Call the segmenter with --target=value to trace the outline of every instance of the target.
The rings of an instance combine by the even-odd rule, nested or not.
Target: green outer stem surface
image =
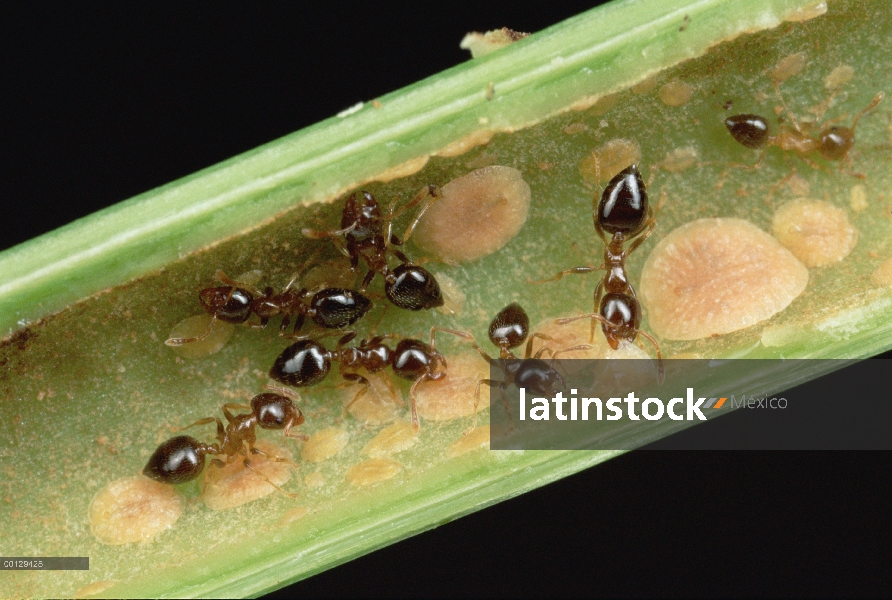
[[[583,101],[621,89],[742,33],[772,27],[804,2],[791,0],[627,1],[593,10],[495,53],[379,99],[381,108],[367,104],[348,116],[336,117],[168,185],[139,196],[0,254],[0,317],[4,334],[90,295],[139,276],[215,242],[266,222],[298,203],[321,202],[403,163],[430,155],[480,130],[509,131],[531,125]],[[202,555],[199,569],[194,563],[165,568],[163,580],[154,572],[120,583],[107,591],[115,596],[247,596],[267,592],[401,539],[612,458],[620,451],[507,453],[501,465],[468,457],[434,466],[421,478],[377,488],[372,502],[335,503],[324,518],[336,528],[314,528],[302,539],[261,539],[250,547],[250,560],[232,553],[234,542]],[[870,354],[889,333],[881,328],[845,347],[847,356]],[[818,374],[799,374],[771,384],[781,390]],[[839,349],[832,345],[821,348],[822,355],[831,356]],[[678,30],[685,16],[691,17],[684,33]],[[485,99],[490,83],[496,92],[492,100]]]
[[[483,129],[509,131],[531,125],[586,98],[619,90],[665,68],[703,53],[708,47],[743,33],[776,26],[784,16],[803,4],[802,0],[749,0],[741,3],[724,0],[626,0],[594,9],[480,59],[476,59],[379,99],[381,109],[367,103],[354,113],[330,119],[79,220],[0,254],[0,335],[5,336],[39,318],[60,311],[69,304],[159,268],[198,249],[258,225],[298,204],[324,201],[405,162],[435,153],[448,145]],[[691,19],[682,36],[679,27],[686,15]],[[490,83],[496,92],[491,101],[485,98]]]

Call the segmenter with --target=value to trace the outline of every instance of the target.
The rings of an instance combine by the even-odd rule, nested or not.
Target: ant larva
[[[355,332],[351,332],[340,338],[335,349],[330,351],[316,340],[300,340],[284,350],[276,360],[269,373],[273,380],[295,387],[311,386],[324,380],[330,371],[332,362],[338,362],[342,377],[347,381],[363,386],[349,404],[344,408],[344,412],[367,392],[370,381],[352,370],[363,368],[370,373],[379,372],[390,366],[396,375],[413,382],[410,391],[412,428],[419,429],[416,407],[416,390],[423,381],[440,379],[445,376],[447,365],[445,357],[435,349],[435,334],[440,331],[473,341],[473,336],[465,332],[432,326],[429,344],[416,339],[400,339],[392,350],[384,341],[398,337],[391,334],[379,335],[367,340],[362,340],[358,346],[344,347],[356,336]]]
[[[589,266],[566,269],[547,281],[557,281],[567,274],[583,274],[606,269],[606,273],[598,284],[594,294],[594,313],[556,320],[559,325],[582,319],[592,319],[591,340],[594,335],[594,322],[600,320],[604,335],[612,349],[617,350],[621,341],[634,342],[640,334],[653,344],[657,355],[661,381],[663,370],[661,353],[657,341],[650,335],[640,329],[642,310],[625,268],[625,262],[628,255],[639,247],[652,233],[656,224],[652,210],[649,205],[647,191],[637,166],[633,164],[614,176],[606,186],[597,206],[593,208],[594,228],[605,243],[604,262],[600,267]]]
[[[438,189],[432,185],[426,187],[408,203],[395,213],[392,208],[387,216],[382,215],[378,201],[367,191],[351,195],[346,202],[342,214],[340,229],[331,231],[303,230],[303,235],[312,238],[332,238],[342,253],[350,259],[352,272],[358,268],[360,257],[365,261],[369,269],[363,280],[359,290],[364,292],[377,273],[385,280],[385,295],[395,305],[403,309],[416,310],[436,308],[444,304],[440,287],[433,275],[425,269],[412,263],[404,253],[392,246],[401,246],[408,240],[420,219],[431,203],[439,197]],[[400,239],[392,232],[392,222],[398,216],[427,198],[431,199],[422,206]],[[403,263],[392,270],[386,261],[388,251]]]
[[[840,161],[840,170],[849,159],[849,154],[855,142],[855,130],[859,119],[879,104],[884,99],[884,92],[879,92],[868,105],[854,117],[851,128],[830,124],[824,127],[815,135],[811,135],[810,129],[815,123],[800,123],[784,104],[792,125],[781,125],[778,135],[770,135],[768,121],[764,117],[754,114],[740,114],[725,118],[724,123],[734,139],[743,146],[753,149],[763,149],[763,153],[756,166],[760,165],[764,158],[764,148],[776,146],[785,151],[792,151],[814,168],[819,170],[820,166],[807,157],[816,152],[825,160]],[[848,173],[862,179],[864,174]]]
[[[499,348],[499,359],[501,363],[489,356],[487,352],[474,342],[473,347],[491,366],[495,365],[504,372],[503,380],[485,379],[479,380],[475,389],[474,422],[469,432],[476,427],[477,409],[479,402],[481,384],[499,388],[503,405],[513,425],[513,421],[505,390],[513,384],[518,388],[524,388],[539,396],[551,396],[557,391],[565,388],[565,383],[561,375],[553,367],[554,360],[558,354],[570,351],[592,349],[591,345],[583,344],[565,348],[556,352],[545,346],[532,355],[533,339],[538,338],[552,342],[552,337],[539,333],[529,334],[529,319],[525,311],[518,303],[514,302],[501,310],[491,322],[489,328],[489,338],[492,344]],[[512,350],[525,342],[527,342],[523,358],[517,357]],[[546,351],[552,354],[552,365],[540,358]]]
[[[282,493],[292,498],[297,496],[286,492],[250,465],[248,454],[261,455],[274,462],[286,462],[297,468],[290,460],[270,456],[255,447],[255,426],[265,429],[282,430],[285,438],[306,439],[304,435],[291,435],[291,429],[303,423],[304,418],[300,410],[290,399],[300,397],[289,390],[268,386],[266,392],[253,396],[250,405],[228,403],[223,405],[222,410],[227,422],[225,428],[219,417],[209,417],[175,430],[180,431],[193,427],[217,422],[217,443],[205,444],[190,436],[184,435],[174,437],[161,444],[152,455],[142,472],[151,479],[167,484],[181,484],[197,478],[203,472],[206,455],[223,456],[225,460],[215,458],[210,461],[213,466],[221,468],[239,456],[244,456],[243,463],[245,467],[258,475]],[[247,414],[233,414],[229,411],[250,410]]]
[[[295,278],[278,294],[270,286],[261,292],[247,283],[231,280],[221,271],[217,271],[216,278],[226,286],[206,288],[199,293],[199,303],[212,318],[207,330],[199,336],[187,338],[172,338],[165,341],[167,346],[178,346],[199,341],[208,337],[212,331],[215,319],[234,324],[246,323],[253,313],[259,318],[259,324],[251,326],[257,328],[264,328],[272,317],[284,315],[280,329],[284,336],[292,315],[297,317],[290,337],[296,337],[308,317],[321,328],[338,329],[351,325],[365,315],[372,307],[371,301],[360,292],[339,288],[326,288],[313,293],[306,289],[296,290],[292,288]]]

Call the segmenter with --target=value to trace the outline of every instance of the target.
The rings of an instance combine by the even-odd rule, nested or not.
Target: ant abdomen
[[[301,340],[287,347],[277,358],[269,373],[270,377],[276,381],[296,387],[300,387],[313,385],[325,379],[329,372],[331,364],[329,353],[321,344],[312,340]]]
[[[432,274],[420,266],[409,264],[402,264],[392,270],[393,279],[388,279],[385,283],[385,293],[388,299],[397,307],[410,310],[421,310],[439,307],[445,303],[438,283]]]
[[[254,300],[253,295],[244,289],[225,286],[224,287],[206,288],[199,293],[199,302],[204,309],[218,319],[233,324],[240,324],[246,322],[252,313]]]
[[[637,166],[633,164],[619,173],[607,184],[597,208],[596,223],[600,225],[601,229],[611,234],[634,234],[642,229],[648,217],[648,198],[645,186]]]
[[[364,295],[354,291],[340,288],[327,288],[315,293],[310,302],[310,308],[313,321],[319,326],[332,329],[345,327],[353,324],[367,313],[372,307],[371,301]]]
[[[382,219],[379,203],[372,194],[363,190],[360,195],[353,194],[346,201],[341,220],[341,230],[349,230],[345,235],[347,242],[360,243],[371,241],[376,237],[381,237],[381,229],[379,223]]]
[[[747,148],[756,149],[764,147],[768,141],[769,137],[768,130],[769,126],[767,120],[763,117],[753,114],[741,114],[726,118],[724,123],[734,139],[739,143]]]
[[[527,338],[529,331],[529,319],[525,311],[518,303],[514,302],[500,311],[492,321],[489,328],[489,338],[492,344],[500,348],[511,349],[521,345]]]
[[[178,484],[190,481],[199,476],[204,467],[206,454],[209,448],[194,438],[185,435],[171,438],[160,445],[152,455],[143,470],[143,474],[156,481],[167,484]]]
[[[268,392],[264,392],[253,397],[250,404],[253,413],[257,418],[257,424],[263,429],[284,429],[286,425],[297,426],[304,422],[304,418],[300,410],[294,405],[290,399],[280,394]]]

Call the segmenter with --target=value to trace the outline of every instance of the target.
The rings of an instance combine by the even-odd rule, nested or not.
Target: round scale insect
[[[364,292],[377,273],[384,279],[385,295],[395,305],[403,309],[416,310],[430,309],[442,306],[444,302],[439,285],[433,275],[425,269],[412,263],[404,253],[394,246],[401,246],[407,241],[422,215],[439,194],[435,186],[429,186],[398,211],[383,215],[379,203],[371,193],[365,191],[348,197],[342,213],[340,229],[332,231],[303,230],[303,235],[312,238],[332,238],[342,253],[350,259],[351,270],[356,271],[361,257],[369,269],[359,289]],[[422,202],[426,201],[404,233],[401,239],[392,233],[392,221],[407,210]],[[387,257],[388,252],[398,258],[403,263],[392,270],[388,264]]]
[[[197,478],[203,470],[206,456],[222,456],[223,460],[215,458],[210,461],[213,466],[222,467],[243,455],[243,464],[284,494],[293,497],[251,466],[248,454],[264,455],[271,461],[293,463],[285,459],[269,456],[255,447],[257,425],[263,429],[282,430],[285,438],[306,439],[302,434],[292,435],[291,429],[305,422],[302,413],[289,396],[300,398],[290,391],[281,388],[267,387],[269,391],[253,396],[250,405],[228,403],[223,405],[222,410],[227,422],[225,427],[219,417],[207,417],[178,430],[182,430],[215,422],[217,426],[217,443],[205,444],[190,436],[182,435],[171,438],[160,445],[152,455],[143,470],[143,474],[152,479],[167,484],[181,484]],[[237,410],[247,410],[251,412],[234,414]]]
[[[325,288],[314,293],[304,288],[297,290],[292,288],[293,280],[278,294],[270,286],[261,291],[245,283],[229,279],[222,271],[217,271],[216,278],[227,285],[203,289],[199,294],[199,301],[203,309],[213,317],[206,331],[199,336],[186,338],[170,338],[164,342],[169,346],[179,346],[204,339],[212,332],[214,319],[234,324],[246,323],[253,314],[258,317],[259,323],[251,327],[264,328],[272,317],[283,316],[280,329],[283,335],[289,325],[292,316],[296,316],[291,336],[296,337],[308,317],[319,327],[330,329],[343,328],[353,324],[365,315],[372,307],[372,302],[361,292],[339,288]]]
[[[445,376],[447,365],[445,357],[435,349],[435,336],[437,332],[444,332],[466,339],[473,340],[472,336],[464,332],[437,327],[432,327],[429,344],[416,339],[400,339],[392,349],[386,342],[397,337],[392,335],[381,335],[362,341],[356,346],[347,346],[355,337],[355,332],[348,333],[339,340],[335,349],[330,351],[316,340],[301,340],[288,347],[279,356],[268,374],[273,380],[295,387],[304,387],[314,385],[324,380],[330,372],[332,362],[338,362],[343,379],[363,386],[344,410],[357,401],[368,389],[370,381],[355,371],[362,368],[372,374],[390,367],[396,375],[413,382],[410,391],[412,427],[417,430],[419,426],[416,408],[416,390],[421,383],[428,380],[438,380]]]

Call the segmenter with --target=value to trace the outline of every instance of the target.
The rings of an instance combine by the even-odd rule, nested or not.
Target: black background
[[[358,102],[392,91],[468,59],[457,46],[465,31],[502,27],[536,31],[577,13],[593,3],[530,4],[504,2],[413,4],[411,10],[375,2],[306,9],[301,4],[173,5],[112,4],[5,8],[0,16],[3,51],[3,176],[0,180],[0,247],[9,247],[92,212],[326,118]],[[527,595],[888,594],[892,519],[888,452],[688,452],[638,451],[321,574],[288,589],[292,595]],[[734,427],[742,418],[733,415],[700,427]],[[859,394],[871,392],[859,381]],[[888,397],[886,386],[874,392]]]

